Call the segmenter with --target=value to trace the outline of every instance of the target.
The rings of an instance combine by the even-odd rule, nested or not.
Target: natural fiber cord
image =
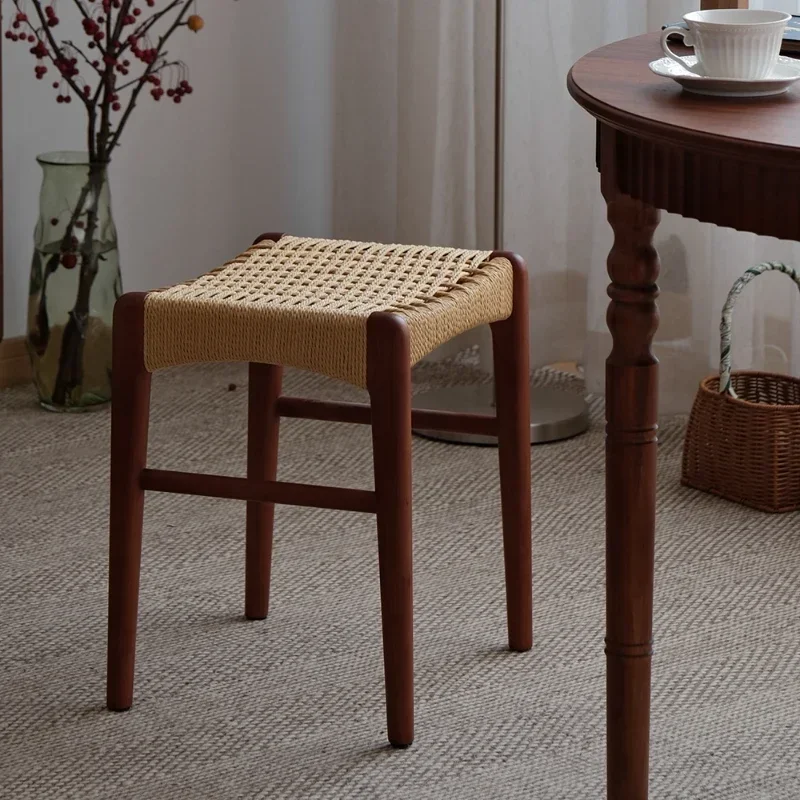
[[[405,318],[410,332],[412,364],[457,335],[476,326],[508,318],[512,309],[512,267],[504,257],[488,260],[490,252],[443,248],[284,237],[277,242],[262,241],[228,264],[193,281],[147,295],[145,310],[145,360],[148,371],[193,362],[253,361],[293,366],[337,378],[361,387],[366,385],[366,323],[374,311],[396,312]]]

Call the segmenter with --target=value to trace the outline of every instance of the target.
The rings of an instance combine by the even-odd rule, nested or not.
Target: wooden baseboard
[[[0,390],[13,386],[26,383],[31,380],[31,373],[29,360],[24,337],[18,337],[0,341]]]

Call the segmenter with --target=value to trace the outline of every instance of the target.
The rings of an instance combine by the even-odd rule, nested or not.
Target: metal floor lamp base
[[[530,439],[532,445],[570,438],[584,432],[589,427],[589,409],[584,399],[580,396],[549,387],[531,387],[531,420]],[[414,396],[413,408],[481,414],[492,414],[494,406],[493,385],[465,386],[439,389]],[[496,437],[454,432],[414,430],[416,434],[428,438],[452,443],[497,446]]]

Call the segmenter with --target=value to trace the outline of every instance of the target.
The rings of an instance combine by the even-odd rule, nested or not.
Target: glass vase
[[[39,216],[35,231],[29,293],[27,339],[34,380],[42,407],[56,411],[80,411],[108,402],[111,397],[111,330],[114,305],[122,290],[118,254],[117,233],[112,216],[106,164],[90,164],[87,153],[62,151],[41,155],[37,159],[43,170]]]

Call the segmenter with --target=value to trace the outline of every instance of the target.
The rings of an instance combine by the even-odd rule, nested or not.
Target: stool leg
[[[277,473],[279,422],[276,405],[281,393],[282,367],[252,362],[249,366],[247,478],[271,482],[276,479]],[[249,619],[264,619],[268,616],[273,535],[274,503],[247,502],[246,515],[246,543],[245,616]]]
[[[412,572],[411,463],[411,387],[409,337],[405,321],[394,313],[375,313],[369,318],[367,371],[371,405],[378,539],[388,738],[394,747],[408,747],[413,741],[414,732],[413,601]]]
[[[530,426],[529,349],[527,274],[522,260],[517,257],[511,260],[514,270],[514,297],[512,314],[508,319],[492,325],[502,509],[509,646],[514,651],[526,651],[532,647],[532,608]]]
[[[112,416],[111,435],[109,602],[107,666],[107,707],[119,712],[132,706],[144,497],[139,481],[141,472],[146,467],[146,458],[150,395],[150,374],[145,370],[143,353],[144,331],[144,293],[132,294],[122,296],[115,305],[113,328]]]

